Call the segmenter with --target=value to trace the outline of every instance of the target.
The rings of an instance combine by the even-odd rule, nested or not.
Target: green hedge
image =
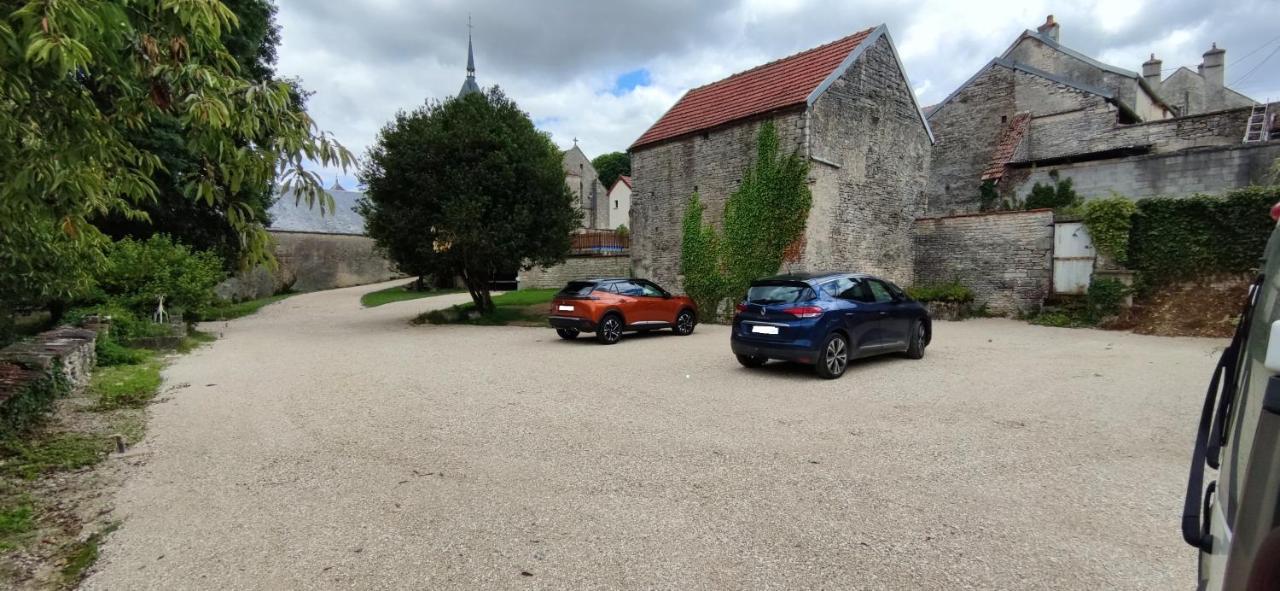
[[[1215,196],[1198,195],[1190,198],[1152,198],[1138,201],[1130,238],[1128,267],[1137,272],[1144,287],[1148,287],[1210,274],[1247,272],[1257,268],[1266,243],[1275,224],[1269,217],[1270,207],[1280,200],[1280,187],[1250,187]]]

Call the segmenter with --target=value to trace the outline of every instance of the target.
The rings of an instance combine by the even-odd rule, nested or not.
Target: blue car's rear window
[[[807,301],[815,298],[815,293],[808,285],[800,283],[770,284],[754,285],[749,288],[747,298],[748,303],[766,305],[772,304],[793,303]]]

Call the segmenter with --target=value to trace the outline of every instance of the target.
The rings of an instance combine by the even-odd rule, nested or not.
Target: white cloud
[[[628,0],[616,3],[585,0],[546,0],[536,3],[382,0],[353,4],[337,0],[279,0],[283,40],[277,72],[298,77],[315,93],[308,106],[316,121],[361,155],[395,111],[456,94],[464,78],[467,13],[473,16],[478,79],[482,86],[498,84],[563,148],[576,136],[589,155],[625,149],[689,88],[711,82],[733,73],[885,22],[889,26],[922,105],[940,100],[1011,43],[1023,29],[1035,29],[1051,11],[1062,27],[1062,43],[1124,68],[1136,71],[1153,51],[1165,61],[1166,75],[1179,65],[1195,66],[1212,40],[1228,48],[1228,82],[1258,64],[1269,51],[1259,52],[1240,65],[1231,62],[1276,36],[1269,23],[1280,21],[1280,2],[1253,0],[1221,5],[1182,0],[1153,5],[1096,0],[1064,6],[1043,0],[993,0],[977,3],[928,0],[908,6],[886,0],[823,2],[816,0]],[[1280,54],[1251,75],[1239,89],[1260,99],[1280,97]],[[619,75],[642,68],[650,72],[650,84],[616,97],[609,92]],[[343,184],[355,182],[350,172]]]

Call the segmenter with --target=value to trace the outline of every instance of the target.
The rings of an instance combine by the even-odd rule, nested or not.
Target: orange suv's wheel
[[[691,334],[694,330],[696,323],[693,313],[689,310],[683,310],[677,315],[674,331],[677,335],[685,336]]]
[[[623,322],[620,316],[611,313],[606,315],[600,322],[596,332],[596,338],[600,343],[608,345],[617,343],[621,338],[623,330]]]

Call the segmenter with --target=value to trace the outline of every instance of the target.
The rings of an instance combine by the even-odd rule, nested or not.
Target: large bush
[[[1269,215],[1270,207],[1280,200],[1280,187],[1252,187],[1229,192],[1221,196],[1198,196],[1182,199],[1160,198],[1138,201],[1130,237],[1129,267],[1138,272],[1144,287],[1213,274],[1247,272],[1257,268],[1274,224]]]
[[[1098,252],[1108,257],[1117,263],[1122,264],[1127,263],[1133,215],[1137,210],[1137,206],[1133,201],[1121,196],[1088,201],[1083,207],[1083,221]]]
[[[194,251],[162,235],[156,235],[144,241],[126,239],[113,243],[107,250],[107,260],[102,273],[98,277],[95,299],[99,302],[127,310],[138,317],[147,318],[155,311],[160,297],[164,297],[166,309],[172,313],[195,312],[209,305],[214,297],[213,288],[225,278],[221,258],[209,251]]]

